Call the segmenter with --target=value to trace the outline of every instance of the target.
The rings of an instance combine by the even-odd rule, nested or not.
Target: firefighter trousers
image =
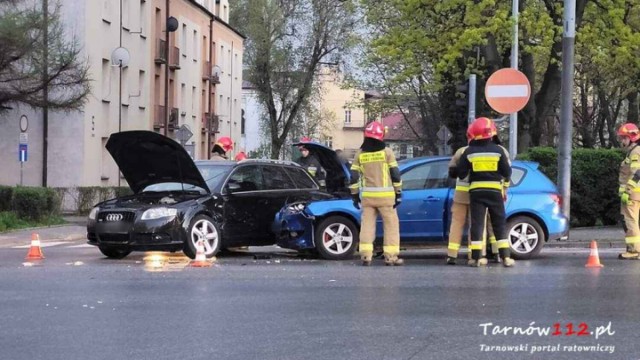
[[[467,218],[470,218],[470,206],[471,205],[454,201],[451,208],[451,217],[452,215],[448,240],[448,247],[447,256],[453,258],[457,258],[460,247],[461,247],[462,239],[465,228],[468,228],[467,223]],[[494,255],[498,253],[497,242],[488,214],[484,224],[486,231],[483,229],[483,242],[482,255],[486,255],[486,245],[485,236],[487,236],[491,247],[491,251]],[[467,237],[467,242],[468,248],[470,248],[469,235]],[[471,252],[469,252],[468,257],[471,258]]]
[[[510,251],[506,231],[506,219],[503,198],[501,192],[492,190],[474,190],[470,192],[471,231],[470,231],[472,259],[479,260],[482,253],[484,226],[486,216],[488,211],[495,236],[497,240],[497,245],[500,257],[505,258],[510,257]]]
[[[399,245],[400,241],[399,230],[399,222],[396,210],[391,206],[383,206],[379,207],[367,206],[362,206],[362,213],[359,250],[362,260],[371,260],[373,253],[373,243],[375,239],[376,223],[378,212],[382,218],[384,234],[383,241],[383,250],[385,259],[392,260],[397,258],[399,253]]]
[[[640,216],[640,201],[630,200],[628,204],[621,204],[621,213],[625,219],[623,225],[625,232],[625,242],[627,246],[627,251],[632,252],[640,252],[640,228],[639,224]]]

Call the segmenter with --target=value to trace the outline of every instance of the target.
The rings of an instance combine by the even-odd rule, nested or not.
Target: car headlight
[[[94,207],[90,212],[88,218],[92,220],[95,220],[99,211],[99,209],[98,207]]]
[[[299,213],[303,211],[305,209],[306,205],[302,203],[296,203],[289,205],[287,208],[289,212],[295,213]]]
[[[141,220],[150,220],[168,217],[173,217],[177,215],[177,209],[173,208],[159,207],[157,208],[152,208],[145,211],[142,215]]]

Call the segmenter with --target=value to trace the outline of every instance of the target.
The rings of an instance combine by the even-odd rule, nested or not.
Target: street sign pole
[[[468,124],[471,124],[475,120],[476,114],[476,75],[472,73],[469,77],[469,87],[468,92],[469,96],[468,113]]]
[[[573,100],[574,74],[575,20],[576,0],[564,0],[564,23],[562,61],[561,100],[561,113],[560,117],[558,165],[558,183],[562,199],[562,212],[569,220],[570,214],[571,168],[572,136]]]
[[[514,22],[512,45],[511,62],[511,68],[518,70],[518,22],[519,4],[519,0],[513,0],[512,5],[512,10]],[[518,116],[517,112],[510,113],[509,143],[509,150],[511,158],[514,159],[517,153],[518,121]]]

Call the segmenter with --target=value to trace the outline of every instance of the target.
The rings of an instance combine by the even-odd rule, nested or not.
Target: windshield
[[[206,194],[209,191],[201,187],[190,184],[175,182],[166,182],[164,183],[158,183],[145,187],[142,192],[153,192],[176,191],[196,191],[202,194]],[[223,175],[227,173],[230,168],[229,166],[203,165],[197,165],[198,168],[209,189],[213,189],[224,177]]]

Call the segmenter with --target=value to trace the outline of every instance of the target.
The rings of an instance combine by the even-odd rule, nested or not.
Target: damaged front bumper
[[[314,238],[314,223],[315,217],[308,213],[308,209],[303,204],[298,204],[298,206],[293,205],[285,207],[277,213],[272,227],[272,231],[276,236],[276,243],[279,247],[295,250],[315,249]]]

